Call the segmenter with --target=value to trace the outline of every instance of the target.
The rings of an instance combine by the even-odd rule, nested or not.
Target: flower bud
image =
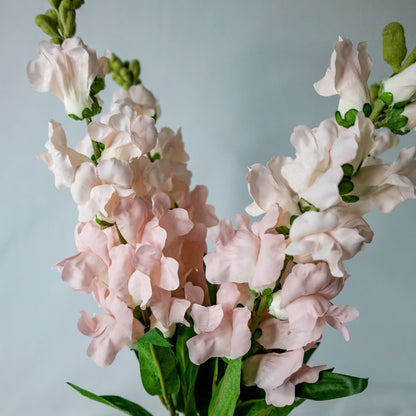
[[[57,29],[57,23],[50,17],[46,15],[37,15],[35,18],[35,23],[43,32],[49,36],[54,37],[60,37],[60,35]]]
[[[388,63],[392,68],[394,73],[400,72],[400,67],[403,60],[406,57],[407,51],[404,30],[403,26],[397,22],[391,22],[385,26],[382,32],[383,42],[383,57],[386,63]]]
[[[269,314],[280,320],[287,320],[288,316],[287,312],[285,308],[281,308],[281,290],[275,292],[272,296],[273,299],[271,304],[269,307]]]

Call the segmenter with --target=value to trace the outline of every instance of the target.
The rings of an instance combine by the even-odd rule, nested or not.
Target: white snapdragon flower
[[[393,76],[382,81],[381,87],[383,93],[391,93],[393,96],[393,101],[388,104],[393,104],[401,102],[405,102],[411,99],[416,93],[416,62],[399,73]]]
[[[359,42],[356,53],[350,40],[345,38],[340,37],[338,42],[334,45],[334,51],[331,56],[330,65],[322,79],[313,85],[317,93],[324,96],[340,95],[340,100],[338,109],[342,117],[351,109],[362,111],[363,107],[366,103],[371,103],[371,98],[367,83],[372,66],[372,61],[366,50],[366,42]]]
[[[40,58],[29,61],[27,68],[27,72],[29,80],[34,88],[40,92],[45,92],[50,91],[59,97],[64,103],[67,114],[72,114],[82,119],[82,111],[86,108],[90,109],[93,101],[90,95],[90,88],[96,77],[104,77],[107,71],[107,58],[105,57],[98,59],[95,50],[85,45],[79,37],[65,39],[61,46],[45,41],[40,42],[39,47]]]

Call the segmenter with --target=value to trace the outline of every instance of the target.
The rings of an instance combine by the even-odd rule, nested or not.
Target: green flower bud
[[[131,83],[133,79],[133,77],[130,71],[126,68],[122,68],[119,73],[121,77],[123,80]]]
[[[60,38],[60,35],[58,31],[56,22],[50,17],[45,15],[37,15],[35,18],[35,23],[43,32],[49,36],[53,37]]]
[[[72,5],[74,9],[78,9],[84,4],[84,0],[72,0]]]
[[[131,71],[133,78],[134,82],[137,82],[140,74],[140,70],[141,70],[139,61],[136,59],[135,59],[131,61],[129,65],[129,70]]]
[[[56,27],[58,27],[58,15],[55,9],[48,9],[45,13],[44,15],[48,17],[53,20],[56,24]]]
[[[64,30],[64,37],[66,38],[70,38],[74,36],[76,32],[76,11],[71,9],[66,12],[66,20],[62,22]]]
[[[61,1],[62,0],[48,0],[51,5],[55,8],[58,9],[60,5]]]
[[[396,22],[391,22],[385,26],[382,32],[383,42],[383,60],[391,66],[394,73],[400,72],[400,67],[403,60],[406,56],[407,50],[404,29],[400,23]]]

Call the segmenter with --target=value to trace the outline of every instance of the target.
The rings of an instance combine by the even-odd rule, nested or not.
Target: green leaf
[[[294,221],[295,221],[298,216],[299,215],[292,215],[290,218],[290,225],[292,225]]]
[[[306,364],[307,364],[313,354],[317,349],[319,347],[320,343],[318,342],[316,347],[308,350],[304,353],[303,363]]]
[[[171,348],[164,347],[147,342],[142,340],[143,337],[137,341],[138,351],[138,355],[140,366],[140,372],[143,385],[145,389],[149,394],[154,395],[174,394],[178,393],[180,386],[180,381],[176,366],[176,358]]]
[[[170,342],[165,339],[162,333],[159,329],[155,328],[148,332],[143,335],[140,339],[140,341],[145,342],[162,347],[168,347],[168,348],[173,346]]]
[[[225,373],[218,385],[211,399],[209,407],[209,416],[233,416],[239,394],[240,394],[240,383],[242,359],[241,357],[234,360],[230,360],[225,371]]]
[[[256,400],[252,400],[246,401],[239,405],[236,410],[234,416],[287,416],[293,409],[297,407],[305,401],[305,399],[301,399],[296,401],[290,406],[279,407],[275,407],[271,405],[267,405],[264,399],[258,399]]]
[[[73,384],[68,382],[67,384],[79,392],[79,393],[88,398],[107,405],[122,411],[127,414],[133,416],[152,416],[152,414],[147,411],[139,405],[135,403],[121,397],[120,396],[108,395],[99,396],[95,394]]]
[[[319,380],[315,383],[302,383],[296,386],[296,396],[299,397],[312,400],[321,401],[345,397],[360,393],[365,390],[368,384],[368,379],[360,378],[326,371],[320,372]]]
[[[184,413],[189,416],[197,414],[195,399],[195,390],[196,380],[198,375],[199,367],[190,361],[189,354],[186,342],[195,335],[195,332],[191,326],[187,327],[182,324],[178,324],[176,331],[177,338],[176,339],[176,355],[181,383],[181,394]]]

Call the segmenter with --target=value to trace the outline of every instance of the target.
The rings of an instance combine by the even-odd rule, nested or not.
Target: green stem
[[[169,411],[171,416],[177,416],[177,415],[174,408],[171,396],[167,393],[166,388],[164,381],[161,367],[156,355],[155,349],[153,344],[150,344],[150,348],[152,356],[156,366],[160,381],[162,390],[162,397],[161,399]]]
[[[115,226],[118,234],[119,239],[121,244],[127,244],[127,242],[121,233],[116,223],[115,222]]]
[[[398,72],[400,72],[402,71],[411,65],[416,62],[416,48],[414,48],[410,54],[408,56],[405,61],[400,68]]]
[[[382,100],[378,98],[374,103],[374,106],[369,118],[373,123],[375,120],[383,110],[385,105],[383,101]]]
[[[212,382],[212,390],[211,397],[213,396],[214,392],[217,387],[218,369],[218,358],[217,356],[214,360],[214,372]]]
[[[259,323],[264,312],[267,307],[267,296],[262,296],[259,306],[255,314],[255,315],[251,321],[250,326],[250,330],[253,334],[255,330],[256,330]]]

